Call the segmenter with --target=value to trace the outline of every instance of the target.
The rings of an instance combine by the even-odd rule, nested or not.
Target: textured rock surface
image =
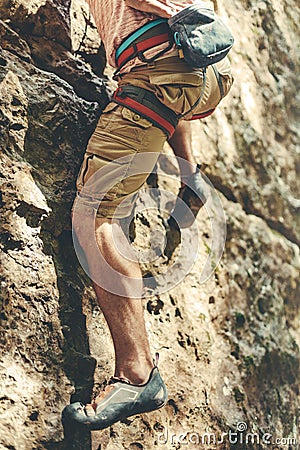
[[[169,404],[159,412],[135,417],[101,432],[63,435],[59,416],[63,406],[71,400],[88,400],[95,381],[95,392],[113,371],[113,351],[107,328],[86,276],[78,265],[72,246],[69,217],[77,172],[86,143],[107,100],[102,76],[103,52],[84,2],[77,0],[62,3],[55,0],[9,1],[0,0],[0,180],[1,342],[0,449],[52,449],[115,450],[200,448],[237,449],[299,448],[291,441],[272,445],[262,441],[263,433],[270,433],[275,438],[298,438],[299,434],[299,199],[299,69],[299,9],[294,1],[220,2],[220,10],[235,32],[236,44],[231,58],[236,80],[232,93],[212,117],[194,125],[194,151],[219,193],[227,217],[227,237],[224,255],[217,269],[207,282],[200,283],[199,278],[211,244],[211,229],[205,210],[199,218],[200,241],[197,261],[181,284],[168,292],[145,301],[145,315],[153,352],[159,351],[161,371],[169,387]],[[137,246],[144,250],[154,239],[153,229],[164,230],[162,218],[141,212],[135,222]],[[236,444],[226,436],[216,445],[201,444],[202,433],[213,433],[220,440],[223,433],[235,432],[238,422],[245,422],[249,430],[260,436],[260,443],[241,440]],[[143,268],[145,276],[162,274],[172,262],[184,266],[187,255],[178,260],[176,251],[170,262],[164,255]],[[175,192],[179,184],[160,174],[157,186]],[[160,169],[177,173],[171,164]],[[184,440],[178,435],[190,433]]]

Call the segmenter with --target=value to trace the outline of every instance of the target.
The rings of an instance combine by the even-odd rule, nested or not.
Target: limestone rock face
[[[71,401],[88,401],[113,372],[113,350],[107,327],[88,279],[77,260],[73,247],[70,223],[70,210],[75,192],[75,180],[87,142],[107,101],[103,54],[93,21],[83,1],[32,0],[0,1],[0,209],[1,357],[0,448],[21,450],[46,449],[118,450],[194,448],[241,449],[297,448],[299,437],[299,267],[299,89],[299,28],[300,12],[295,0],[220,2],[219,12],[233,29],[236,43],[230,56],[236,81],[232,91],[212,117],[193,124],[193,145],[195,154],[215,188],[211,199],[222,204],[227,223],[225,251],[220,262],[215,254],[222,246],[225,231],[223,222],[217,220],[213,229],[206,209],[197,218],[197,244],[188,229],[174,252],[160,251],[165,236],[164,207],[159,190],[167,190],[175,197],[179,186],[177,169],[167,145],[156,176],[147,180],[150,191],[140,196],[133,232],[135,247],[155,257],[142,264],[147,293],[155,292],[145,300],[145,318],[153,352],[160,352],[159,367],[169,389],[168,405],[158,412],[133,417],[106,430],[90,434],[79,430],[68,430],[64,436],[60,416],[63,407]],[[185,274],[180,284],[170,282],[169,291],[161,288],[171,272]],[[160,213],[143,210],[147,196],[160,204]],[[202,276],[208,257],[213,269],[205,283]]]

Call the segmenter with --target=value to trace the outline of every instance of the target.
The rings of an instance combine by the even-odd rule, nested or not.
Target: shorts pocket
[[[202,92],[203,80],[202,73],[180,73],[158,74],[150,74],[149,75],[150,83],[155,87],[155,95],[164,105],[168,107],[178,115],[184,115],[188,113],[198,100],[200,97]]]
[[[95,133],[96,132],[97,134],[97,130],[103,130],[107,128],[111,121],[112,115],[114,111],[116,111],[119,106],[119,105],[113,102],[110,102],[104,109],[102,112],[96,127]]]
[[[78,192],[81,193],[82,198],[88,197],[94,200],[100,200],[104,199],[109,200],[113,200],[116,196],[119,182],[125,169],[124,169],[116,164],[114,165],[112,161],[108,161],[95,154],[90,154],[86,153],[76,183]],[[100,170],[106,168],[104,167],[111,164],[111,169],[102,171]]]
[[[148,128],[152,126],[152,123],[148,120],[140,115],[139,113],[132,111],[129,109],[125,107],[124,107],[122,111],[122,116],[124,119],[129,121],[133,123],[137,126],[146,129],[144,128]]]
[[[76,183],[77,190],[79,191],[83,188],[85,179],[88,172],[89,160],[92,159],[93,155],[85,153],[84,158],[80,168]]]
[[[139,113],[132,111],[124,106],[118,104],[114,102],[109,103],[101,115],[101,116],[91,141],[99,139],[106,139],[110,136],[113,138],[119,138],[125,140],[126,144],[134,147],[142,138],[143,130],[151,127],[152,123],[148,120],[142,117]]]

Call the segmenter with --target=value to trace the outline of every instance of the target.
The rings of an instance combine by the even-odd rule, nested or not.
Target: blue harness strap
[[[143,34],[151,29],[156,26],[162,23],[166,23],[167,19],[163,18],[159,18],[148,23],[138,29],[132,33],[132,34],[125,38],[125,40],[121,43],[116,52],[116,59],[118,59],[122,52],[128,48],[134,41],[143,35]]]

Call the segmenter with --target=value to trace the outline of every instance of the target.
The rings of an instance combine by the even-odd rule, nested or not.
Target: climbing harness
[[[127,37],[125,39],[118,48],[115,55],[117,67],[116,75],[120,72],[121,68],[133,58],[138,58],[146,64],[149,64],[172,48],[176,42],[168,24],[168,20],[163,18],[159,18],[144,25]],[[113,95],[112,101],[124,106],[150,121],[150,122],[164,131],[169,138],[172,136],[179,120],[192,112],[201,101],[204,94],[206,82],[206,68],[203,68],[203,80],[201,92],[197,100],[188,111],[180,115],[175,114],[172,110],[159,101],[155,94],[140,87],[132,85],[125,85],[118,88]],[[168,43],[168,45],[150,58],[146,58],[144,52],[164,43]],[[190,120],[202,119],[214,113],[215,107],[205,112],[193,115]],[[220,89],[221,97],[225,96],[220,76],[216,68],[212,66]]]

